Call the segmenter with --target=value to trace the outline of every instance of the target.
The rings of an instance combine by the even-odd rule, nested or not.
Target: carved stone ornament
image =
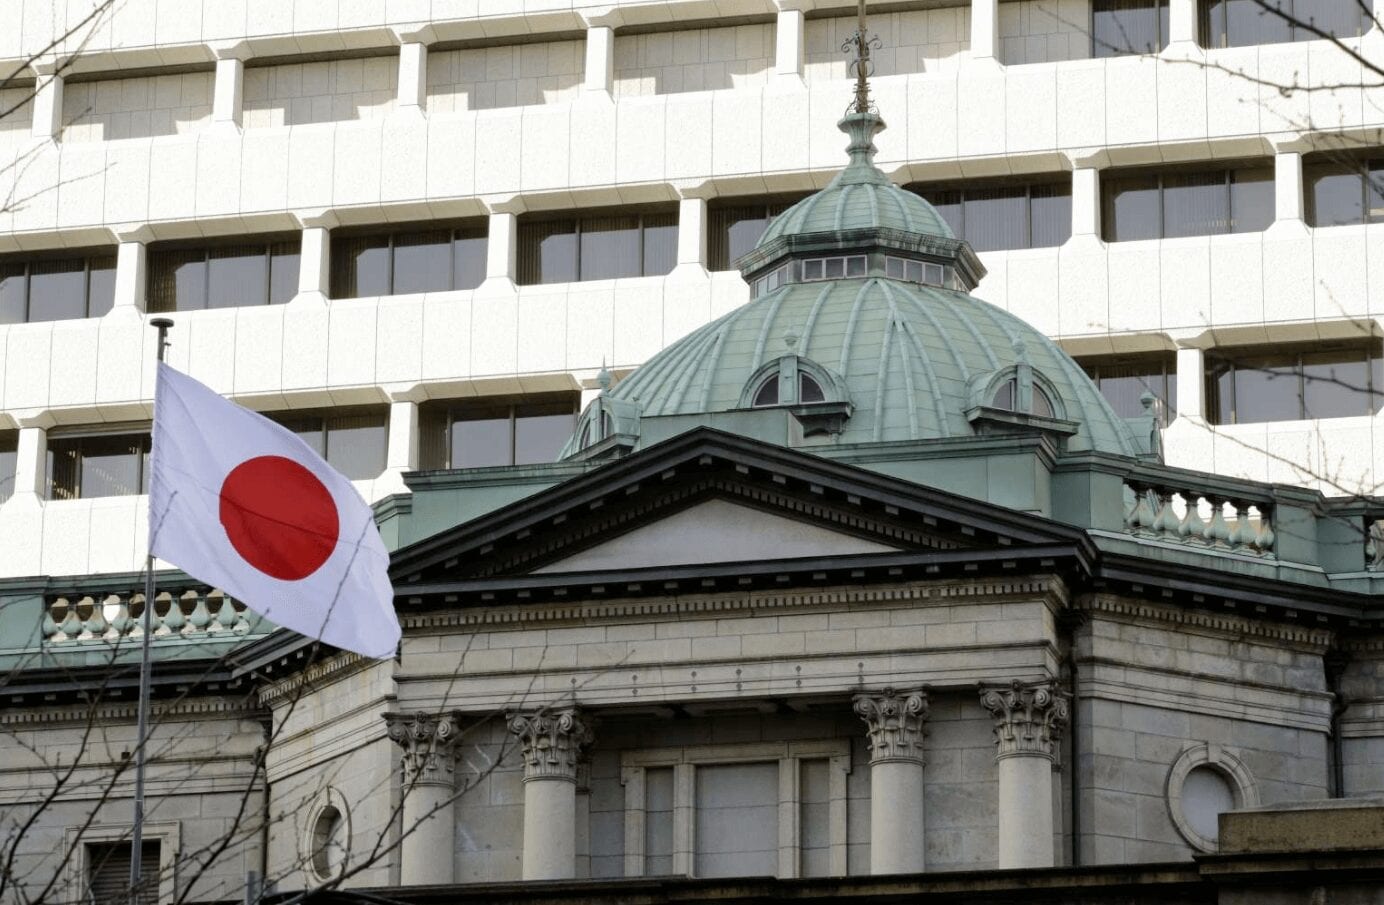
[[[925,691],[897,692],[889,687],[878,693],[865,693],[854,695],[854,710],[867,724],[872,765],[887,762],[909,762],[921,764],[925,763],[923,745],[924,723],[929,713],[929,702]]]
[[[1053,757],[1055,745],[1068,721],[1069,708],[1066,694],[1056,689],[1053,683],[1048,681],[1026,684],[1016,681],[1001,687],[981,687],[980,701],[995,717],[994,732],[998,748],[997,758],[1017,755]]]
[[[595,737],[584,714],[578,708],[565,708],[510,716],[509,728],[522,742],[526,781],[533,779],[560,779],[576,782],[578,766]]]
[[[460,720],[456,713],[437,714],[424,712],[411,713],[384,713],[388,736],[404,749],[400,761],[405,787],[417,784],[444,784],[450,786],[454,782],[455,762],[454,746],[460,735]]]

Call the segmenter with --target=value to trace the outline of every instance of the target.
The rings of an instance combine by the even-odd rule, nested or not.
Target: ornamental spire
[[[868,35],[866,15],[866,0],[859,0],[858,4],[856,33],[842,45],[842,50],[856,54],[849,64],[849,70],[854,72],[856,79],[855,95],[853,103],[848,113],[873,113],[873,105],[870,99],[868,77],[873,74],[874,68],[870,53],[871,49],[880,47],[879,38]]]

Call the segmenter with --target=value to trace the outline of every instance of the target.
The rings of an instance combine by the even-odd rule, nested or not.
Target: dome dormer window
[[[1012,377],[1002,383],[992,399],[991,406],[996,409],[1007,411],[1019,411],[1020,388],[1018,378]],[[1055,417],[1054,407],[1046,392],[1036,382],[1031,388],[1031,399],[1025,413],[1047,418]]]
[[[819,403],[826,401],[826,395],[820,383],[806,372],[798,371],[798,391],[797,402],[801,404]],[[754,396],[751,407],[758,408],[775,406],[780,403],[780,375],[775,373],[765,379]]]

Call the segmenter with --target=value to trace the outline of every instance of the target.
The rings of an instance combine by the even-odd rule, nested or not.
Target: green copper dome
[[[825,188],[801,200],[775,219],[761,236],[758,247],[764,247],[783,236],[831,231],[883,228],[950,239],[954,237],[951,229],[931,204],[916,194],[896,186],[873,163],[873,135],[884,127],[882,120],[874,114],[852,114],[842,121],[842,129],[850,135],[849,163]]]
[[[1136,456],[1152,453],[1150,436],[1140,441],[1128,423],[1116,415],[1081,368],[1051,340],[1020,319],[967,293],[985,273],[969,244],[954,237],[928,202],[895,186],[874,166],[872,136],[884,125],[876,114],[856,111],[839,124],[850,137],[850,162],[829,186],[780,215],[738,265],[751,289],[752,301],[665,348],[586,408],[565,454],[601,455],[616,446],[637,446],[647,419],[743,412],[735,423],[754,433],[756,411],[789,412],[800,427],[789,439],[796,445],[871,443],[1046,432],[1067,448]]]

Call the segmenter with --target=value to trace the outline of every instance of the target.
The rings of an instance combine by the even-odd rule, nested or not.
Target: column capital
[[[520,739],[523,746],[525,781],[537,779],[559,779],[576,783],[578,778],[578,766],[594,737],[588,718],[579,708],[567,708],[544,710],[530,714],[513,714],[509,719],[509,730]]]
[[[924,763],[923,741],[924,727],[930,709],[926,690],[896,691],[892,688],[886,688],[881,692],[854,695],[854,710],[867,724],[872,765],[887,762],[905,762]]]
[[[1068,720],[1069,712],[1067,697],[1051,680],[1024,684],[1016,680],[1004,686],[981,686],[980,701],[995,717],[994,732],[998,749],[997,758],[1012,756],[1032,756],[1053,757],[1053,748]]]
[[[387,713],[383,715],[387,725],[387,735],[404,749],[400,762],[406,787],[423,784],[452,785],[454,773],[454,747],[461,734],[459,714],[454,712],[437,714],[419,711],[412,713]]]

